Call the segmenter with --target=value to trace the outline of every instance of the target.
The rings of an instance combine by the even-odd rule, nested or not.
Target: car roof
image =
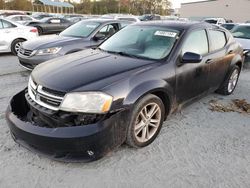
[[[124,22],[130,22],[126,20],[118,20],[112,19],[108,19],[96,18],[98,19],[94,18],[92,19],[87,19],[82,21],[93,21],[101,23],[106,23],[121,22],[121,23]]]
[[[178,30],[188,30],[188,29],[201,27],[208,28],[216,27],[216,26],[205,22],[187,21],[181,21],[163,20],[156,20],[154,21],[150,21],[140,22],[133,25],[150,26],[154,26],[167,27],[172,28]]]

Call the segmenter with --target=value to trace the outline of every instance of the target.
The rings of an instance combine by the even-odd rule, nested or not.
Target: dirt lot
[[[17,58],[8,54],[0,55],[0,154],[0,188],[17,187],[75,187],[91,187],[95,188],[128,187],[133,188],[172,187],[176,188],[180,187],[185,188],[194,187],[201,188],[205,187],[218,188],[246,188],[250,187],[250,115],[234,112],[229,112],[223,113],[210,111],[209,101],[214,100],[218,100],[223,103],[229,104],[232,99],[245,99],[250,103],[250,70],[245,70],[241,75],[238,87],[233,95],[228,97],[212,94],[193,104],[185,108],[181,112],[171,116],[167,122],[165,122],[162,130],[159,136],[153,144],[145,148],[138,150],[123,146],[102,159],[92,163],[78,163],[74,164],[57,162],[47,159],[18,146],[11,138],[5,119],[4,112],[12,95],[24,88],[27,84],[29,72],[27,72],[18,65]]]

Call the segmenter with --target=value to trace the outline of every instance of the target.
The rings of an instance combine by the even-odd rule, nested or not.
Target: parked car
[[[162,22],[140,22],[126,27],[108,39],[95,50],[89,49],[52,60],[35,68],[30,77],[28,87],[13,97],[7,110],[6,115],[8,124],[15,141],[31,149],[40,151],[57,160],[77,160],[81,159],[89,161],[98,159],[118,146],[125,142],[132,147],[139,148],[146,146],[154,141],[161,129],[163,123],[169,115],[181,106],[191,100],[214,91],[224,95],[230,95],[235,90],[242,66],[242,48],[234,39],[230,32],[220,27],[204,23],[180,22]]]
[[[12,15],[5,18],[7,19],[21,24],[25,24],[27,22],[36,21],[34,22],[38,21],[38,20],[28,15]]]
[[[36,13],[32,14],[32,17],[38,20],[40,20],[44,18],[49,18],[53,17],[53,15],[45,13]]]
[[[22,43],[23,42],[37,37],[38,35],[37,29],[33,27],[24,26],[20,24],[1,18],[0,19],[0,52],[11,52],[15,55],[17,54],[19,50]]]
[[[20,64],[27,69],[33,69],[37,65],[48,60],[85,49],[86,48],[90,48],[98,46],[101,43],[107,38],[111,36],[119,30],[124,27],[132,23],[132,22],[116,20],[92,19],[94,20],[85,20],[77,23],[68,28],[61,33],[57,36],[53,36],[44,38],[38,38],[37,40],[33,40],[23,44],[19,53],[18,56]]]
[[[236,23],[224,23],[226,24],[222,24],[220,25],[230,31],[236,26],[239,24]]]
[[[245,54],[245,62],[248,63],[248,67],[250,63],[250,23],[248,24],[240,24],[237,26],[233,28],[232,33],[234,37],[236,40],[237,41],[241,44],[244,50]]]
[[[161,20],[161,16],[156,14],[146,14],[141,16],[138,18],[142,21],[157,20]]]
[[[227,21],[223,18],[207,18],[202,21],[212,24],[214,24],[219,25],[227,23],[225,22]]]
[[[49,18],[44,18],[38,21],[32,21],[27,23],[26,25],[28,26],[32,26],[37,28],[39,35],[46,34],[54,34],[58,33],[62,31],[68,27],[73,24],[69,20],[61,18],[53,18],[47,17]]]

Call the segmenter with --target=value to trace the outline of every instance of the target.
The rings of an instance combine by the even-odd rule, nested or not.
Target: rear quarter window
[[[224,48],[224,46],[225,46],[227,42],[225,32],[217,30],[209,30],[209,32],[211,43],[211,51],[214,51]]]

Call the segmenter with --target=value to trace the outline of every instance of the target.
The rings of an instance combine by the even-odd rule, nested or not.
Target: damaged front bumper
[[[125,140],[127,121],[123,118],[127,117],[127,111],[122,111],[109,115],[101,120],[92,124],[57,127],[42,126],[33,121],[28,118],[30,112],[33,107],[27,101],[25,97],[26,90],[23,90],[12,98],[6,112],[6,119],[12,135],[15,141],[21,145],[29,149],[48,156],[51,158],[61,161],[92,161],[100,158],[116,147],[122,144]]]

